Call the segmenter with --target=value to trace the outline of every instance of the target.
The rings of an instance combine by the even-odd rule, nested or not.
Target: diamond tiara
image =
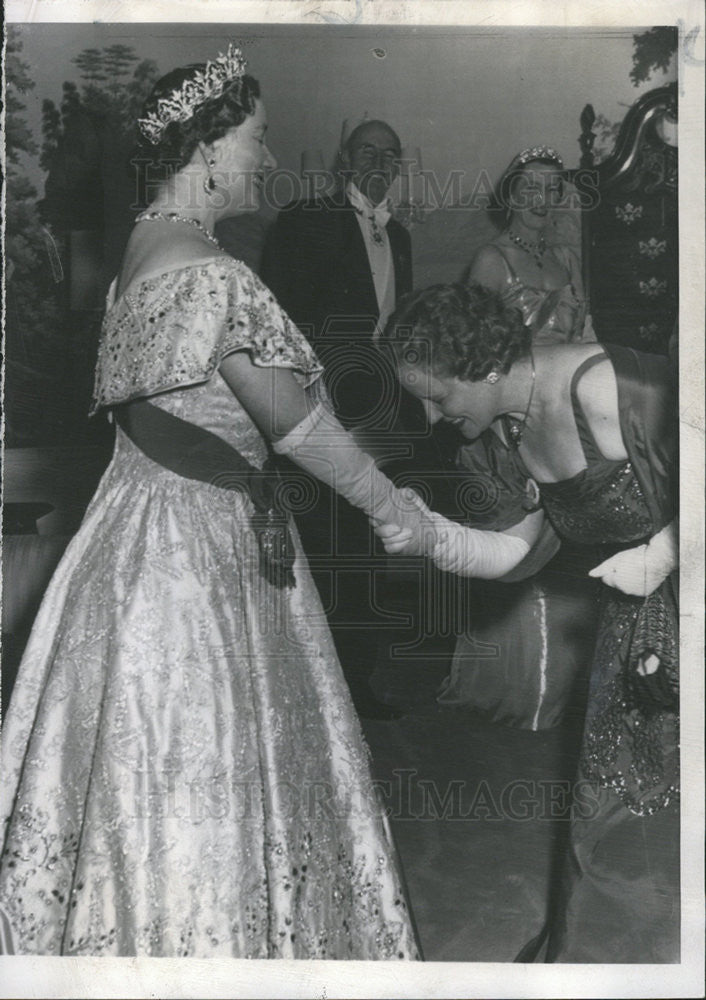
[[[544,145],[540,145],[527,148],[518,154],[515,159],[516,166],[523,165],[533,160],[540,158],[551,159],[558,163],[558,167],[563,167],[563,160],[556,150],[552,147]]]
[[[213,60],[207,61],[204,69],[196,72],[179,87],[168,95],[158,100],[156,110],[149,113],[146,117],[138,119],[138,127],[147,140],[153,144],[158,143],[164,131],[170,123],[187,121],[203,103],[221,95],[229,82],[243,76],[247,63],[239,48],[230,43],[226,52],[220,54]]]

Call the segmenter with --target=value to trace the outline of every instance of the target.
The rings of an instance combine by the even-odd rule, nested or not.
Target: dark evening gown
[[[480,581],[471,585],[470,628],[458,635],[450,671],[437,697],[441,705],[469,709],[493,722],[531,730],[544,730],[563,723],[571,714],[581,714],[596,623],[596,588],[586,572],[599,561],[586,549],[565,544],[546,567],[540,563],[511,582]],[[527,477],[517,473],[507,447],[492,430],[459,449],[457,464],[467,478],[465,492],[470,510],[469,525],[488,530],[506,530],[539,506],[528,501],[525,488]],[[569,282],[555,291],[537,288],[522,282],[499,246],[507,272],[502,297],[506,304],[519,310],[532,333],[532,344],[582,343],[595,340],[591,326],[586,324],[586,302],[582,291],[579,260],[569,247],[557,246],[548,251],[568,272]]]
[[[679,759],[676,619],[673,613],[673,583],[669,579],[648,598],[634,597],[603,584],[578,781],[575,788],[568,846],[548,927],[519,957],[518,961],[660,963],[679,961]],[[582,544],[598,540],[606,545],[605,557],[622,548],[630,548],[646,542],[662,525],[657,524],[631,461],[608,461],[599,451],[576,398],[576,385],[584,370],[604,359],[602,355],[590,357],[574,374],[571,400],[588,467],[570,480],[539,485],[543,507],[560,537]],[[661,665],[655,674],[642,679],[635,669],[641,650],[659,648]]]
[[[600,561],[596,546],[560,545],[551,525],[547,524],[542,546],[535,546],[529,557],[501,581],[470,580],[469,628],[458,635],[449,674],[436,698],[441,705],[469,710],[493,723],[537,731],[564,723],[570,716],[582,713],[597,621],[597,582],[587,576],[588,570]],[[514,449],[491,430],[459,451],[458,465],[463,469],[467,504],[471,509],[470,526],[485,530],[504,531],[541,506],[537,487],[519,464]]]

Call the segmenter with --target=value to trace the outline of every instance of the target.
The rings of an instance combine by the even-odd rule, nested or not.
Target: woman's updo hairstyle
[[[384,337],[399,363],[430,368],[435,374],[471,381],[481,381],[492,371],[507,373],[515,361],[530,354],[531,332],[524,324],[521,313],[516,309],[506,307],[498,294],[475,283],[465,284],[436,284],[404,297],[386,325]]]
[[[551,166],[561,172],[564,168],[563,161],[559,155],[548,147],[536,147],[540,151],[533,155],[530,149],[516,155],[503,173],[495,186],[490,202],[488,211],[492,220],[500,229],[504,229],[508,223],[513,210],[512,205],[517,183],[527,169],[539,164]]]
[[[170,122],[163,130],[157,142],[152,142],[139,132],[136,160],[141,176],[141,200],[146,202],[144,187],[148,177],[154,182],[166,180],[170,173],[178,171],[190,162],[199,143],[208,144],[222,137],[230,129],[241,124],[246,117],[255,113],[255,100],[261,96],[258,80],[246,74],[229,81],[221,94],[205,101],[196,107],[193,114],[187,120]],[[205,64],[194,64],[175,69],[158,80],[143,106],[141,118],[158,112],[158,102],[181,88],[183,84],[205,68]]]

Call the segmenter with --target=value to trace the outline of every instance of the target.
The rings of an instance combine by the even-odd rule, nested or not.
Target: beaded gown
[[[4,731],[2,807],[4,842],[0,880],[0,914],[16,951],[27,954],[366,959],[419,958],[390,835],[373,787],[368,754],[296,531],[295,588],[278,589],[261,575],[249,496],[180,476],[149,459],[118,427],[114,456],[45,596],[21,666]],[[316,381],[322,369],[307,342],[248,267],[230,258],[216,258],[142,281],[108,304],[96,374],[96,409],[142,397],[182,419],[216,433],[259,469],[269,455],[263,437],[218,372],[219,361],[232,351],[247,350],[256,365],[290,368],[304,386]]]
[[[589,547],[565,545],[540,573],[510,582],[479,582],[471,585],[470,627],[458,636],[449,674],[439,690],[438,703],[470,710],[494,722],[532,730],[548,729],[564,722],[570,713],[581,714],[596,622],[595,585],[585,574],[599,561]],[[527,496],[527,477],[518,471],[509,449],[492,430],[477,441],[459,448],[457,467],[466,474],[470,509],[469,525],[490,530],[504,530],[520,521],[537,506]],[[524,284],[503,254],[507,273],[502,298],[507,305],[519,309],[532,332],[532,344],[576,343],[595,340],[592,331],[584,329],[586,307],[582,295],[578,259],[568,247],[556,246],[549,251],[568,272],[570,282],[556,290],[540,289]]]
[[[671,580],[647,598],[635,597],[601,584],[599,619],[578,777],[573,796],[567,855],[560,871],[544,959],[549,962],[594,962],[655,963],[679,961],[679,765],[677,649],[676,625],[669,613]],[[601,353],[586,360],[572,380],[572,403],[587,468],[567,481],[539,484],[543,506],[560,538],[582,543],[598,540],[606,546],[603,556],[642,544],[660,529],[631,461],[611,461],[602,457],[576,396],[576,385],[585,369],[604,360]],[[641,648],[653,648],[656,640],[661,649],[661,664],[657,673],[641,679],[635,665]]]

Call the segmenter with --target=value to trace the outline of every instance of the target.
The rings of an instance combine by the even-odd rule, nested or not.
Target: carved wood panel
[[[678,244],[677,147],[664,139],[663,122],[676,122],[676,89],[670,86],[648,92],[631,108],[622,125],[613,155],[593,168],[592,127],[595,116],[589,104],[582,113],[582,167],[572,178],[585,199],[582,218],[584,271],[596,333],[600,341],[619,343],[645,351],[667,354],[678,315]]]

